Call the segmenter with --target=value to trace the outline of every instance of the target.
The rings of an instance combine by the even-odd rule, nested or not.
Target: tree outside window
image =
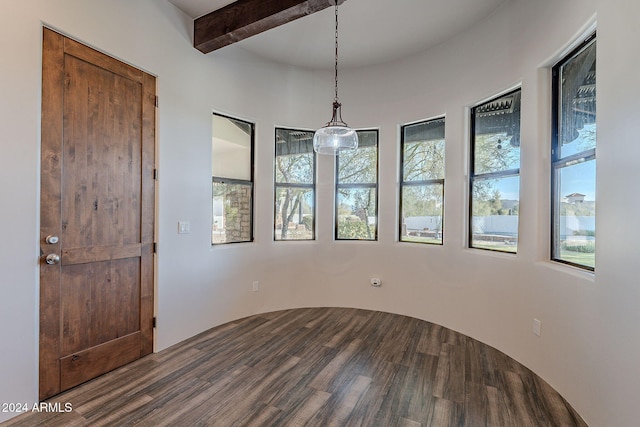
[[[521,90],[518,89],[471,108],[471,148],[469,247],[512,253],[517,252],[518,238],[520,151],[520,110]]]
[[[276,133],[275,156],[275,209],[274,240],[315,240],[315,171],[316,157],[313,147],[313,132],[300,130],[277,128]]]
[[[378,155],[378,130],[358,131],[359,144],[356,150],[340,152],[336,160],[336,213],[336,240],[377,240]]]
[[[439,118],[423,122],[403,126],[401,137],[400,216],[400,241],[409,242],[439,244],[443,244],[444,182],[445,128],[445,118]]]

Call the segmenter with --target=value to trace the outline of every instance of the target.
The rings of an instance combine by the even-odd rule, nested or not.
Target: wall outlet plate
[[[190,232],[190,222],[188,221],[179,221],[178,224],[178,234],[189,234]]]

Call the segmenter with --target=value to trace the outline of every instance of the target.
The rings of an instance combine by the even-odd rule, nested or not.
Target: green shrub
[[[574,236],[586,236],[595,237],[595,230],[575,230],[573,233]]]
[[[312,215],[304,215],[302,219],[302,222],[305,226],[307,231],[308,230],[313,230],[313,221],[314,219]]]
[[[345,218],[340,218],[338,222],[338,239],[371,239],[371,231],[365,222],[353,217],[347,217]]]
[[[595,253],[595,242],[589,241],[582,244],[572,244],[562,243],[562,249],[573,252],[586,253]]]

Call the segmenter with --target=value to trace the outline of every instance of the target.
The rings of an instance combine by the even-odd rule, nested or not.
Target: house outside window
[[[405,242],[443,244],[445,153],[445,119],[443,117],[417,123],[401,126],[400,208],[400,223],[399,240]]]
[[[275,154],[274,171],[275,205],[274,240],[315,240],[315,209],[316,155],[313,149],[313,131],[276,128],[275,133]]]
[[[254,124],[214,113],[212,121],[212,244],[219,244],[245,242],[253,242],[253,164]]]
[[[553,113],[552,118],[552,204],[551,259],[557,261],[593,271],[595,269],[596,219],[596,39],[594,34],[552,68]]]
[[[469,247],[502,252],[516,253],[518,244],[520,159],[520,118],[521,90],[517,89],[471,108],[471,138]]]
[[[336,159],[335,217],[336,221],[335,240],[378,240],[378,221],[377,210],[378,188],[378,130],[359,130],[358,135],[359,141],[357,150],[340,152]]]

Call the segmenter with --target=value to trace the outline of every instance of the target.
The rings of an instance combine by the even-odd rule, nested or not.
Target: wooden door
[[[153,276],[155,125],[155,78],[141,71],[52,31],[43,29],[43,54],[41,188],[40,343],[40,399],[44,399],[152,352],[153,340]]]

